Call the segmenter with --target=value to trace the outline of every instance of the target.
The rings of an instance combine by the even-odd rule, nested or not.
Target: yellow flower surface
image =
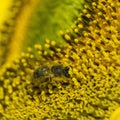
[[[82,11],[74,23],[70,30],[68,29],[65,31],[59,31],[64,40],[64,44],[58,46],[57,42],[47,39],[45,42],[44,46],[35,43],[34,47],[28,47],[27,52],[23,52],[19,54],[19,58],[14,60],[9,67],[5,67],[0,77],[0,114],[1,120],[17,120],[75,120],[116,120],[120,118],[120,109],[119,111],[120,103],[120,0],[94,0],[93,2],[86,0]],[[60,65],[59,69],[55,69],[56,65],[57,67]],[[20,35],[16,33],[15,35]]]
[[[26,22],[27,22],[34,7],[37,2],[35,2],[32,0],[30,0],[28,3],[27,0],[21,1],[23,0],[3,0],[0,7],[0,18],[1,16],[0,23],[0,34],[1,38],[0,40],[1,44],[0,46],[1,50],[0,55],[1,60],[0,65],[4,65],[2,64],[7,63],[4,66],[4,67],[8,65],[17,57],[23,47],[22,42],[25,35],[24,36],[26,29]]]

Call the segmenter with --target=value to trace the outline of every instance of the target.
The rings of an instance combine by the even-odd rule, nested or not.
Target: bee
[[[59,89],[59,87],[57,86],[61,85],[65,85],[69,84],[69,80],[68,79],[64,79],[64,82],[63,79],[61,80],[62,77],[69,78],[71,77],[69,73],[69,69],[72,67],[62,65],[60,62],[59,64],[49,65],[42,65],[34,70],[32,79],[36,80],[31,82],[33,83],[32,84],[33,90],[35,93],[36,94],[41,94],[42,91],[45,91],[45,93],[50,94],[54,91],[55,93],[56,89]],[[58,79],[55,78],[59,77],[58,78]]]
[[[50,66],[44,65],[36,69],[33,74],[34,78],[37,78],[35,79],[40,78],[46,77],[45,78],[59,77],[63,76],[67,78],[70,78],[69,69],[68,65],[67,67],[66,65],[64,68],[62,64],[56,64],[58,65],[54,65]]]

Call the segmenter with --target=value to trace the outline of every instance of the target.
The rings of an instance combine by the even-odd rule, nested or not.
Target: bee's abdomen
[[[44,67],[39,68],[34,71],[34,78],[38,78],[43,76],[47,76],[48,72],[49,72],[49,68],[46,66],[42,66]]]

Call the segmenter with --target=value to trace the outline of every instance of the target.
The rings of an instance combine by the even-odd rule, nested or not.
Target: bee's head
[[[69,69],[71,69],[67,66],[63,69],[63,73],[65,77],[70,78]]]
[[[68,73],[69,71],[69,67],[68,66],[64,67],[60,64],[58,65],[52,66],[51,70],[52,72],[55,76],[59,76],[63,75],[68,78],[70,77],[70,74]]]

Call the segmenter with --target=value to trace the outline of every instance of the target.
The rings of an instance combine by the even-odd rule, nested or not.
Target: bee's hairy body
[[[62,64],[57,64],[49,66],[47,65],[43,65],[36,69],[33,74],[34,78],[38,79],[39,78],[48,78],[59,77],[63,76],[67,78],[69,78],[70,77],[69,72],[69,67],[67,66],[64,67]]]

